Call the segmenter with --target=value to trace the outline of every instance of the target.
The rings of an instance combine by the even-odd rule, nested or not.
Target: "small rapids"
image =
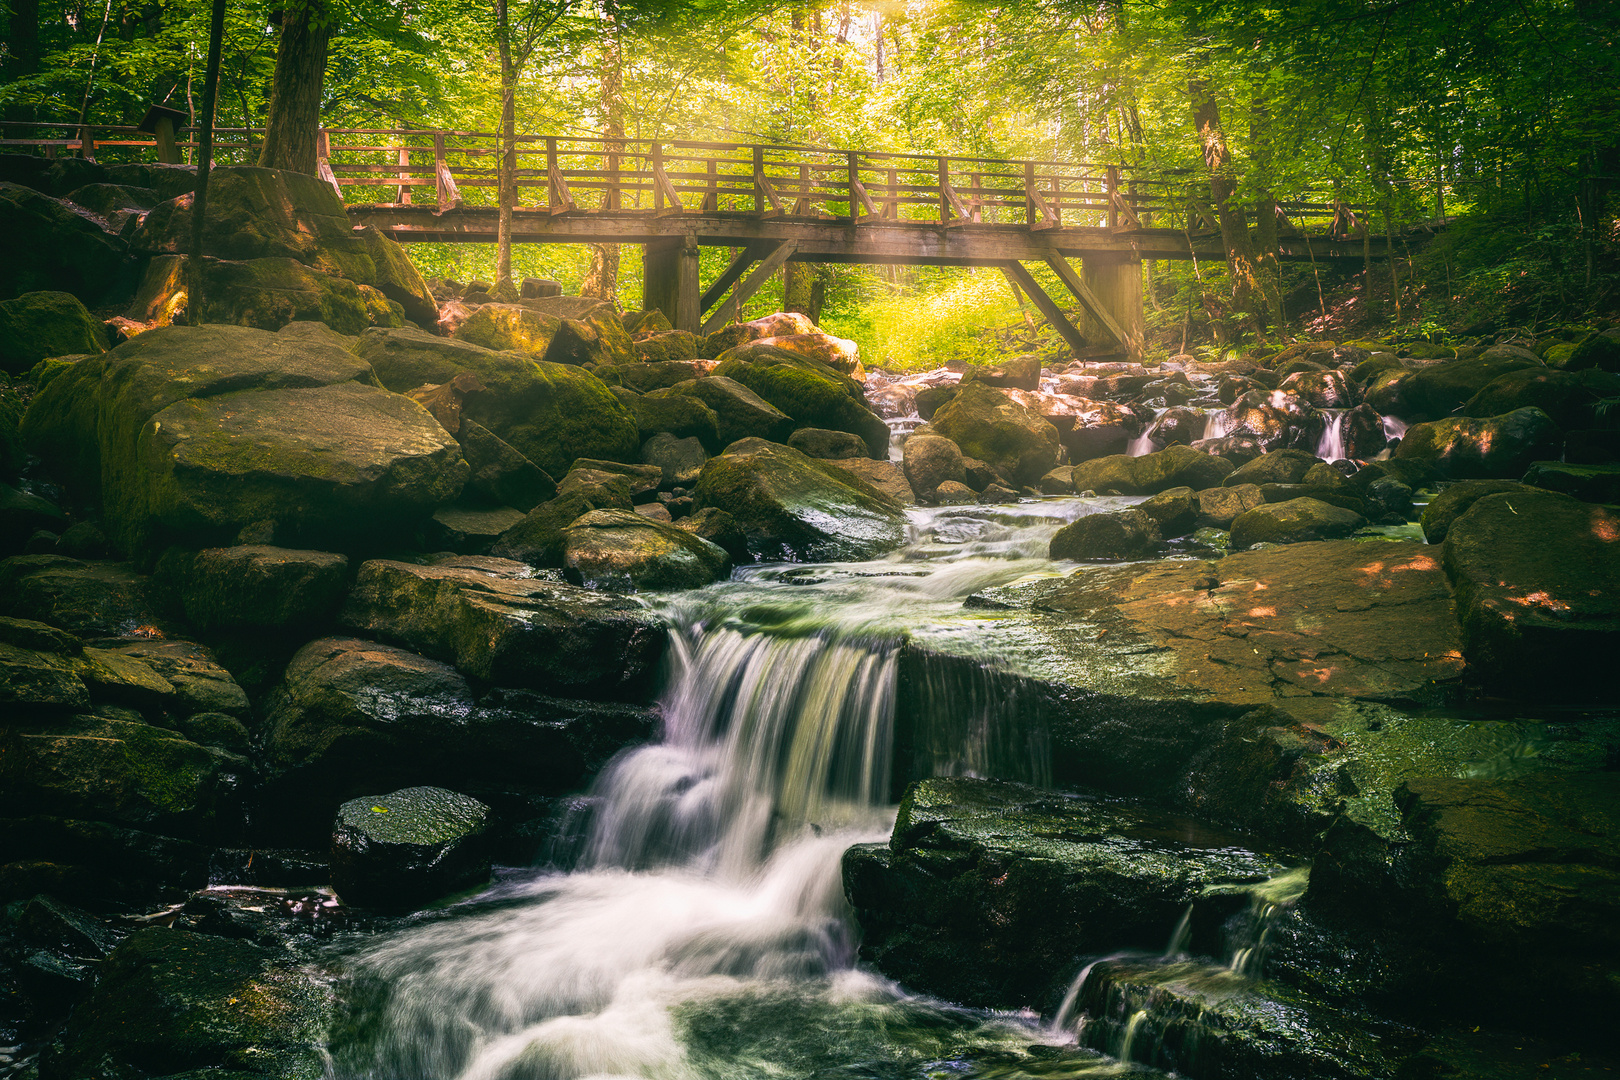
[[[666,602],[674,627],[660,741],[622,754],[600,776],[580,865],[507,873],[493,889],[378,938],[348,943],[344,963],[352,1019],[332,1050],[338,1080],[557,1080],[592,1077],[707,1078],[851,1076],[1095,1076],[1142,1073],[1045,1028],[1038,1016],[969,1010],[920,996],[856,966],[857,937],[843,893],[839,862],[849,845],[887,839],[893,820],[897,658],[906,638],[989,617],[963,611],[962,599],[982,588],[1065,571],[1045,558],[1049,538],[1070,519],[1133,502],[1099,497],[914,512],[911,544],[886,559],[866,563],[751,566],[729,581]],[[970,722],[976,708],[992,721],[998,695],[990,685],[956,709],[932,748],[932,770],[1042,779],[1040,746],[998,744],[996,722]]]

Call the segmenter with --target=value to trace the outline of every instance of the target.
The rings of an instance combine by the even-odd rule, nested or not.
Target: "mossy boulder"
[[[641,438],[644,442],[662,433],[681,438],[698,438],[709,452],[719,451],[726,444],[721,441],[719,419],[716,411],[696,396],[676,392],[672,389],[655,390],[642,395],[620,389],[615,393],[635,416]]]
[[[735,380],[791,418],[795,427],[813,427],[853,433],[865,440],[869,457],[886,459],[890,430],[882,420],[865,405],[858,383],[818,360],[775,346],[755,342],[721,354],[715,375]]]
[[[1427,542],[1438,545],[1444,541],[1452,523],[1464,514],[1480,499],[1492,494],[1529,492],[1534,490],[1531,485],[1511,480],[1473,480],[1446,486],[1428,503],[1421,516],[1421,523]]]
[[[661,474],[661,487],[667,490],[676,487],[690,488],[694,484],[710,457],[701,440],[695,437],[680,438],[662,431],[646,441],[641,450],[642,463],[657,466]]]
[[[1523,477],[1523,483],[1539,488],[1566,493],[1584,501],[1620,505],[1620,464],[1573,464],[1561,461],[1537,461],[1529,467]]]
[[[634,340],[636,355],[642,360],[650,363],[691,361],[697,359],[702,349],[702,340],[690,332],[670,329],[661,331],[638,333]]]
[[[819,332],[807,333],[781,334],[755,339],[721,355],[720,360],[727,355],[746,356],[753,350],[778,349],[823,364],[840,374],[864,381],[865,372],[858,358],[858,348],[854,341]]]
[[[664,590],[698,588],[726,576],[731,568],[731,557],[718,546],[687,531],[621,508],[586,512],[561,531],[561,560],[563,571],[570,580],[587,587],[619,591]]]
[[[561,327],[562,320],[521,304],[483,304],[475,309],[455,331],[454,338],[495,351],[514,351],[526,354],[536,361],[545,357]]]
[[[375,275],[369,280],[361,279],[361,283],[375,287],[384,297],[399,304],[406,318],[424,328],[432,328],[438,321],[438,309],[430,289],[400,243],[382,235],[374,226],[368,226],[355,233],[364,243],[375,269]]]
[[[466,394],[463,400],[463,416],[487,428],[551,477],[563,476],[577,457],[633,461],[641,441],[635,419],[607,386],[581,367],[538,361],[521,352],[491,350],[465,341],[444,339],[409,328],[371,331],[361,336],[354,351],[369,363],[384,387],[402,394],[428,383],[445,384],[464,372],[476,375],[483,389]]]
[[[808,456],[832,460],[867,458],[869,448],[860,436],[844,431],[808,427],[798,429],[789,437],[787,445],[799,450]]]
[[[1557,457],[1562,438],[1558,427],[1548,415],[1537,407],[1525,407],[1497,416],[1481,418],[1462,416],[1412,426],[1395,451],[1397,459],[1414,459],[1429,464],[1452,478],[1517,478],[1536,460]]]
[[[1302,482],[1307,472],[1321,462],[1314,454],[1299,450],[1277,450],[1262,455],[1242,465],[1227,475],[1222,482],[1223,486],[1237,486],[1245,484],[1296,484]]]
[[[718,430],[718,448],[746,438],[761,438],[776,441],[785,439],[795,427],[794,420],[743,384],[724,376],[711,376],[682,382],[664,391],[656,391],[644,396],[653,398],[662,393],[692,397],[705,405],[715,414]]]
[[[1365,400],[1386,415],[1394,414],[1408,421],[1428,421],[1448,416],[1501,375],[1527,368],[1540,368],[1542,362],[1531,353],[1489,352],[1478,357],[1465,360],[1450,360],[1404,372],[1392,371],[1377,377],[1366,389]]]
[[[551,477],[513,447],[478,423],[463,418],[457,437],[470,470],[467,491],[493,504],[509,506],[525,512],[556,494],[556,485]]]
[[[348,587],[348,559],[341,554],[257,545],[241,545],[190,552],[183,549],[172,550],[159,561],[155,576],[162,587],[174,596],[190,624],[209,631],[250,630],[308,632],[331,621]]]
[[[618,384],[640,393],[669,388],[687,380],[704,377],[714,368],[712,362],[687,359],[672,360],[623,365],[611,369],[618,380]]]
[[[62,292],[33,292],[0,302],[0,370],[20,374],[46,358],[102,353],[109,347],[109,339],[105,325],[93,316],[73,294]]]
[[[703,356],[714,359],[729,350],[747,342],[775,336],[819,333],[819,328],[805,315],[795,312],[777,312],[748,322],[729,325],[707,335],[704,340]]]
[[[48,382],[37,390],[24,413],[19,431],[24,447],[42,460],[49,475],[88,498],[95,499],[100,487],[99,414],[99,386],[105,366],[104,357],[97,355],[85,357],[54,370]]]
[[[585,323],[595,332],[595,340],[592,347],[600,363],[619,365],[633,363],[637,358],[633,342],[615,305],[607,301],[581,296],[556,295],[547,297],[528,298],[518,301],[521,305],[550,316]]]
[[[160,612],[153,601],[151,580],[126,563],[87,561],[54,555],[20,555],[0,561],[0,614],[47,623],[84,638],[127,638],[154,631],[166,635],[178,631]]]
[[[1088,514],[1070,523],[1055,534],[1050,542],[1049,553],[1052,559],[1083,561],[1136,559],[1150,557],[1160,546],[1161,532],[1155,519],[1137,508],[1108,513]]]
[[[966,456],[982,460],[1016,483],[1032,485],[1056,465],[1060,447],[1057,429],[1038,413],[1015,402],[1000,390],[982,383],[970,383],[962,386],[957,395],[935,412],[931,425],[939,434],[954,441]]]
[[[908,437],[902,447],[902,469],[915,495],[925,501],[931,501],[940,484],[949,481],[966,483],[966,468],[962,451],[954,442],[942,436],[918,433]]]
[[[320,547],[383,534],[428,513],[458,495],[469,471],[454,440],[417,402],[377,387],[369,367],[319,324],[295,324],[276,334],[236,327],[168,327],[142,334],[109,353],[99,392],[102,489],[110,531],[124,550],[138,551],[173,538],[216,543],[232,538],[246,524],[273,520],[287,536]]]
[[[162,927],[150,927],[133,932],[103,963],[96,989],[74,1012],[60,1039],[41,1060],[40,1076],[46,1080],[71,1080],[94,1076],[174,1076],[196,1070],[197,1075],[284,1080],[320,1080],[326,1073],[324,1045],[336,1012],[331,989],[289,955],[244,940]]]
[[[1284,502],[1268,503],[1245,512],[1233,520],[1231,527],[1231,546],[1233,551],[1241,551],[1257,543],[1295,543],[1307,541],[1336,539],[1348,536],[1367,524],[1366,519],[1357,512],[1310,497],[1297,497]]]
[[[364,563],[340,617],[340,626],[454,665],[470,678],[506,686],[528,687],[555,694],[636,698],[647,694],[667,640],[659,619],[634,601],[535,576],[524,563],[495,558],[482,560],[478,566],[424,566],[381,559]]]
[[[250,166],[220,166],[211,170],[203,240],[205,254],[227,260],[286,258],[361,282],[376,279],[367,241],[353,230],[339,195],[330,185],[314,175]],[[132,246],[146,254],[189,254],[192,224],[192,196],[185,193],[155,207],[131,240]]]
[[[1597,369],[1610,372],[1620,372],[1620,332],[1609,330],[1590,334],[1576,345],[1562,365],[1565,370],[1574,371]]]
[[[1495,417],[1526,407],[1540,408],[1562,429],[1594,427],[1595,405],[1604,398],[1620,398],[1620,374],[1594,369],[1567,371],[1545,368],[1523,368],[1498,377],[1484,387],[1467,402],[1463,410],[1464,415],[1477,418]]]
[[[1486,684],[1498,692],[1537,698],[1600,699],[1613,692],[1608,665],[1620,640],[1620,514],[1561,493],[1540,490],[1485,495],[1451,523],[1445,538],[1444,565],[1454,587],[1465,655]]]
[[[704,467],[693,493],[698,507],[716,507],[729,513],[748,539],[749,550],[755,558],[797,561],[827,561],[871,558],[900,545],[904,541],[905,516],[899,503],[833,463],[812,459],[789,447],[759,439],[745,439],[733,444]]]
[[[491,809],[472,797],[437,787],[413,787],[384,795],[368,796],[346,802],[338,809],[331,844],[332,883],[342,897],[352,903],[393,910],[407,910],[453,892],[482,884],[488,880],[490,865],[485,833],[492,823]]]
[[[1233,471],[1232,463],[1226,459],[1178,444],[1157,452],[1138,456],[1112,455],[1083,462],[1072,469],[1071,481],[1076,491],[1114,491],[1120,494],[1155,494],[1175,487],[1188,487],[1198,490],[1219,485]]]
[[[7,239],[7,249],[17,254],[0,262],[0,299],[41,290],[63,290],[91,303],[101,303],[118,285],[126,274],[126,245],[121,239],[106,232],[99,224],[62,202],[31,188],[11,183],[0,183],[0,227]]]
[[[230,261],[210,258],[203,261],[204,290],[202,321],[274,331],[295,321],[322,322],[341,334],[356,335],[373,326],[390,327],[402,325],[403,319],[382,293],[370,286],[306,265],[292,258],[265,258],[242,261]]]

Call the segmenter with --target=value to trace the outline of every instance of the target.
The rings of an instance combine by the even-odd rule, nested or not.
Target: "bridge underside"
[[[572,211],[518,210],[513,211],[512,239],[516,243],[594,243],[643,246],[645,305],[663,311],[676,329],[707,333],[733,320],[741,306],[785,261],[999,268],[1022,290],[1072,349],[1141,355],[1145,338],[1141,267],[1143,259],[1225,259],[1219,235],[1170,229],[1041,228],[960,220],[944,225],[930,221],[718,212]],[[350,219],[401,242],[488,243],[497,240],[498,211],[492,207],[437,208],[404,203],[349,206]],[[1384,242],[1293,235],[1280,238],[1280,259],[1354,263],[1385,255]],[[704,289],[699,278],[699,250],[703,245],[737,250],[721,277]],[[1076,303],[1061,305],[1046,292],[1023,264],[1046,263]],[[1071,319],[1064,306],[1078,309],[1078,322]]]

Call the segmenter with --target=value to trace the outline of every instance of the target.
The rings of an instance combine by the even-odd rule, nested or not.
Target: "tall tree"
[[[1248,232],[1247,219],[1242,203],[1234,197],[1237,189],[1234,163],[1221,123],[1219,106],[1212,87],[1202,75],[1195,75],[1188,83],[1194,127],[1198,135],[1209,176],[1209,186],[1227,259],[1229,279],[1234,306],[1250,315],[1257,331],[1263,331],[1266,315],[1264,296],[1258,287],[1256,253]]]
[[[517,83],[537,48],[568,13],[576,0],[522,0],[514,17],[507,0],[495,0],[495,29],[500,68],[500,154],[497,185],[498,201],[496,288],[506,295],[516,296],[511,267],[512,215],[517,199],[517,142],[515,122]]]
[[[618,156],[622,150],[625,135],[624,120],[623,57],[618,0],[600,0],[601,27],[598,44],[598,72],[599,102],[610,172],[616,171]],[[581,287],[581,295],[600,299],[617,304],[620,252],[618,244],[591,244],[590,263]],[[617,188],[607,191],[607,209],[616,210],[620,208]]]
[[[265,138],[258,165],[313,175],[317,169],[317,145],[323,88],[335,15],[325,0],[287,0],[280,13],[281,32],[271,87]]]

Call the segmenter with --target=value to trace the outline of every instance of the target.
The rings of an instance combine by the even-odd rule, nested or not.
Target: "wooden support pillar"
[[[165,164],[180,164],[181,160],[176,141],[176,129],[173,119],[166,116],[157,119],[154,125],[158,158],[159,162]]]
[[[699,250],[695,236],[668,238],[644,246],[644,309],[662,311],[675,329],[697,332],[700,324]]]
[[[1098,303],[1118,328],[1121,342],[1127,355],[1134,359],[1142,355],[1145,342],[1145,322],[1142,267],[1141,259],[1128,256],[1108,258],[1100,256],[1082,258],[1083,279]]]
[[[796,250],[798,241],[789,240],[779,244],[742,280],[725,300],[702,325],[701,333],[708,334],[724,326],[735,318],[741,306],[753,295],[755,291],[779,269]],[[732,266],[736,267],[749,255],[746,251]]]

